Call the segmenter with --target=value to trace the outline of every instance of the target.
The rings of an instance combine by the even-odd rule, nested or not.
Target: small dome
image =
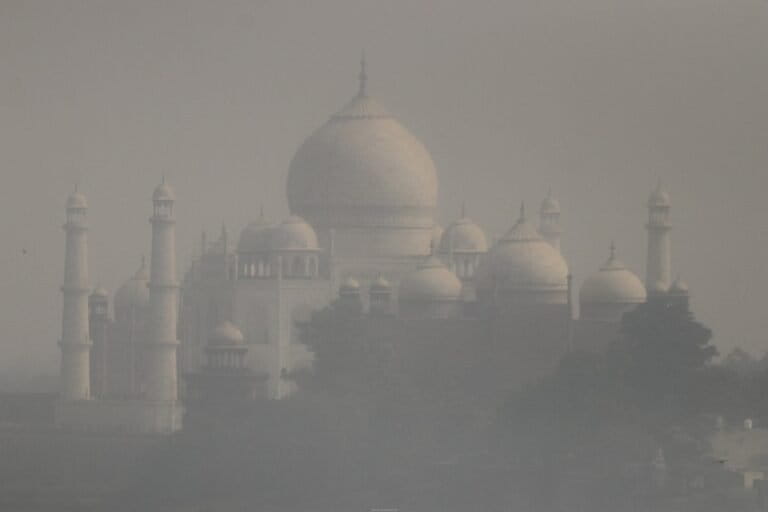
[[[405,276],[400,284],[399,293],[400,300],[425,301],[454,301],[459,300],[463,286],[456,275],[452,272],[438,259],[432,255],[413,272]]]
[[[664,282],[659,280],[651,284],[647,289],[648,294],[653,295],[663,295],[669,292],[669,286]]]
[[[87,209],[88,207],[87,201],[85,196],[81,193],[76,190],[68,196],[66,204],[66,209]]]
[[[271,229],[274,225],[266,220],[262,214],[258,219],[248,224],[241,232],[237,249],[238,253],[244,253],[265,252],[269,250],[270,246],[270,241]]]
[[[143,259],[142,264],[135,274],[116,291],[114,299],[114,304],[116,312],[121,311],[126,311],[132,308],[141,309],[147,307],[149,302],[149,290],[148,286],[149,280],[149,274]]]
[[[373,292],[391,291],[391,283],[385,278],[381,274],[370,284],[370,290]]]
[[[655,190],[651,193],[647,204],[651,207],[669,207],[671,203],[669,194],[664,190],[662,185],[660,180]]]
[[[646,299],[646,290],[640,279],[634,273],[627,269],[621,261],[616,258],[613,246],[610,257],[598,272],[587,278],[581,287],[579,297],[581,303],[610,304],[626,304],[643,303]]]
[[[540,214],[559,214],[561,211],[559,202],[552,194],[551,189],[547,196],[542,202],[540,209]]]
[[[103,288],[100,284],[92,291],[91,296],[92,298],[96,298],[107,299],[108,297],[108,293],[105,288]]]
[[[491,250],[488,256],[481,263],[476,277],[479,289],[491,290],[496,287],[512,291],[567,291],[568,266],[561,254],[542,238],[538,231],[525,217],[524,211],[521,207],[521,216],[517,222],[499,241]]]
[[[214,329],[209,339],[209,344],[213,346],[223,346],[242,345],[244,342],[244,337],[241,331],[232,323],[227,320]]]
[[[469,218],[463,216],[448,226],[440,240],[439,251],[444,254],[453,253],[485,253],[488,249],[488,245],[486,236],[483,230]]]
[[[153,201],[175,201],[175,195],[171,187],[165,183],[164,179],[163,182],[156,187],[153,193]]]
[[[275,251],[290,250],[317,250],[319,249],[317,236],[313,228],[300,217],[293,215],[271,230],[270,243],[270,248]]]
[[[350,292],[355,292],[355,293],[359,292],[360,286],[359,282],[354,278],[350,276],[345,279],[342,283],[340,287],[340,292],[344,293],[345,292],[349,293]]]
[[[683,295],[687,295],[689,292],[689,288],[687,284],[678,277],[672,284],[669,289],[669,294]]]

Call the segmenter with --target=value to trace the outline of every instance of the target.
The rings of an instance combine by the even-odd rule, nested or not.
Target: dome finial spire
[[[615,243],[612,239],[610,246],[610,260],[614,260],[616,255],[616,248]]]
[[[464,200],[462,200],[461,207],[461,218],[466,218],[466,201]]]
[[[367,72],[366,67],[367,67],[365,54],[364,49],[361,54],[360,67],[360,71],[358,76],[359,82],[359,89],[358,96],[367,96]]]
[[[526,220],[525,205],[524,201],[521,201],[520,212],[519,221],[521,221],[521,222]]]

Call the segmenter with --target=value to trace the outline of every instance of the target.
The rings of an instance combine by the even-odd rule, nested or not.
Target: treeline
[[[210,510],[365,510],[373,508],[456,511],[529,510],[533,511],[750,510],[751,504],[735,501],[730,491],[740,484],[716,462],[706,459],[708,436],[714,431],[717,415],[739,424],[748,415],[760,424],[768,415],[768,403],[761,392],[768,383],[768,373],[758,370],[741,374],[730,365],[714,364],[717,352],[711,343],[711,332],[685,308],[649,302],[624,317],[620,334],[605,353],[572,352],[565,357],[552,375],[519,391],[494,396],[482,391],[499,378],[484,375],[483,367],[499,366],[487,339],[463,339],[471,333],[454,324],[424,340],[427,349],[398,354],[397,332],[337,303],[315,314],[309,323],[300,325],[302,339],[316,354],[314,370],[290,376],[300,382],[300,393],[286,401],[250,404],[234,417],[210,423],[208,431],[186,432],[144,462],[131,486],[120,496],[151,510],[155,504],[194,506],[203,504]],[[467,344],[473,352],[433,354],[442,340],[449,348]],[[692,490],[691,477],[702,474],[719,485]]]
[[[604,353],[573,352],[564,357],[553,375],[497,400],[495,407],[472,389],[477,382],[484,382],[482,367],[466,368],[461,380],[467,387],[455,386],[456,376],[437,363],[402,367],[392,355],[385,336],[371,336],[356,311],[337,306],[321,311],[303,329],[304,340],[317,354],[314,373],[302,376],[303,388],[349,404],[373,438],[388,446],[388,454],[404,453],[393,466],[379,470],[397,472],[396,464],[406,465],[410,454],[420,454],[409,469],[427,482],[430,465],[440,464],[441,456],[457,475],[481,461],[485,471],[502,478],[497,488],[484,488],[483,497],[501,507],[505,503],[543,510],[571,510],[575,506],[593,510],[631,510],[643,504],[662,511],[666,506],[681,509],[680,499],[705,511],[716,504],[738,510],[729,500],[729,490],[740,481],[707,457],[709,436],[715,431],[718,416],[728,423],[741,424],[747,416],[759,423],[768,422],[768,402],[763,391],[768,384],[768,372],[755,363],[746,373],[728,357],[725,364],[714,363],[717,354],[710,330],[697,321],[685,305],[651,301],[624,316],[619,336]],[[440,382],[439,374],[447,375],[444,388],[418,385],[420,372],[431,374],[424,382]],[[706,491],[691,489],[691,482],[704,475],[709,483]],[[484,340],[462,340],[482,351]],[[663,462],[665,485],[659,485],[657,471]],[[451,354],[435,354],[435,361],[451,358]],[[477,490],[467,481],[467,491]],[[458,329],[452,336],[466,335]]]

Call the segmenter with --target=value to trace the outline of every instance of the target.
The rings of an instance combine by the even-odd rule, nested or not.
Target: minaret
[[[553,197],[551,187],[547,196],[542,202],[540,209],[540,219],[539,232],[546,241],[560,252],[560,241],[562,233],[562,229],[560,225],[560,220],[561,212],[559,202]]]
[[[360,71],[358,77],[359,83],[359,87],[358,96],[363,97],[367,96],[367,71],[366,60],[364,52],[361,54],[360,67]]]
[[[174,194],[171,188],[164,181],[153,192],[153,216],[149,219],[152,226],[152,241],[150,265],[148,338],[145,347],[144,362],[145,368],[143,397],[151,401],[177,401],[177,372],[176,359],[178,342],[177,331],[178,284],[176,278]]]
[[[69,196],[66,206],[66,222],[63,227],[66,234],[66,243],[64,281],[62,288],[63,297],[62,336],[60,342],[61,351],[60,388],[61,398],[66,401],[77,400],[86,400],[90,398],[90,352],[91,344],[89,332],[89,311],[88,298],[90,291],[88,280],[87,237],[87,202],[85,196],[76,190]]]
[[[107,371],[107,352],[109,317],[108,312],[109,302],[108,293],[99,285],[89,296],[89,331],[92,342],[90,354],[90,367],[91,395],[95,398],[103,397],[106,393]]]
[[[671,227],[669,223],[670,199],[668,194],[663,189],[660,180],[657,187],[651,194],[648,201],[649,220],[646,226],[648,233],[646,280],[646,287],[649,295],[659,295],[667,292],[671,284],[671,240],[670,233]]]

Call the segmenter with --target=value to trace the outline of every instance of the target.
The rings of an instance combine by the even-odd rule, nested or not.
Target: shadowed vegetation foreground
[[[146,508],[211,506],[211,510],[363,510],[389,506],[405,510],[633,510],[639,507],[673,510],[753,510],[757,503],[737,492],[740,480],[704,456],[716,413],[738,420],[746,414],[768,417],[768,406],[758,391],[768,377],[760,373],[746,379],[725,366],[711,364],[716,352],[710,342],[711,333],[684,308],[650,303],[624,316],[621,334],[605,354],[574,352],[565,357],[554,374],[517,392],[489,398],[480,366],[442,365],[439,356],[402,363],[385,338],[363,330],[354,313],[334,306],[318,313],[301,329],[317,358],[314,372],[295,376],[304,390],[285,402],[257,402],[209,421],[204,428],[190,429],[143,459],[128,489],[112,494],[112,500]],[[661,447],[667,461],[662,475],[652,460]],[[698,490],[689,483],[704,477],[709,484]],[[464,340],[482,347],[485,340]]]

